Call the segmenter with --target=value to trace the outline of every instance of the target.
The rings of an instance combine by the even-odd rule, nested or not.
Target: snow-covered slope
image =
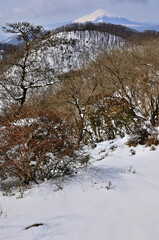
[[[136,154],[132,156],[128,147],[124,143],[126,139],[116,139],[118,140],[99,143],[95,149],[86,149],[91,153],[92,159],[92,164],[86,169],[77,169],[77,171],[72,179],[67,179],[62,185],[60,181],[58,186],[51,182],[46,182],[40,185],[36,186],[22,194],[22,191],[13,196],[5,196],[0,191],[0,240],[29,240],[52,240],[99,240],[157,240],[159,237],[159,230],[158,226],[159,218],[159,160],[158,162],[159,147],[154,151],[150,151],[150,148],[139,146],[135,148]],[[60,185],[64,188],[57,190]]]
[[[51,68],[54,68],[55,73],[59,73],[66,72],[70,70],[79,68],[90,60],[94,60],[98,55],[101,51],[110,49],[111,47],[115,45],[117,46],[123,42],[121,38],[112,35],[105,32],[91,31],[72,31],[70,32],[62,32],[52,36],[48,43],[46,43],[44,47],[41,48],[39,54],[44,56],[46,63],[50,65]],[[54,46],[54,41],[56,43]]]
[[[29,58],[29,62],[34,58],[34,65],[32,65],[33,68],[38,65],[43,67],[47,66],[56,76],[59,74],[66,72],[70,70],[77,69],[88,62],[88,60],[94,60],[98,55],[101,51],[110,49],[111,47],[118,46],[124,42],[120,37],[114,36],[105,32],[93,31],[71,31],[69,32],[62,32],[54,34],[43,42],[41,47],[38,52],[33,50]],[[17,74],[15,77],[17,78]]]

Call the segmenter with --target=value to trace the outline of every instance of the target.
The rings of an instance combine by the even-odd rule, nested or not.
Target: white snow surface
[[[64,182],[62,190],[56,191],[56,187],[53,182],[47,182],[33,187],[25,192],[23,198],[19,198],[19,192],[12,196],[4,196],[0,191],[0,207],[2,210],[0,216],[0,240],[98,240],[155,240],[159,239],[159,230],[158,226],[159,220],[159,146],[155,151],[151,151],[150,147],[139,146],[135,148],[136,154],[132,156],[129,147],[125,145],[126,138],[99,143],[95,149],[90,148],[85,149],[90,153],[92,158],[91,163],[87,168],[82,168],[78,169],[74,177]],[[43,223],[44,225],[29,228],[27,231],[23,229],[35,223]]]
[[[86,15],[80,18],[75,20],[74,22],[77,23],[81,23],[85,22],[94,21],[98,18],[103,18],[101,17],[106,16],[110,18],[115,18],[117,17],[108,11],[103,9],[99,9],[97,10],[92,13],[88,15]]]

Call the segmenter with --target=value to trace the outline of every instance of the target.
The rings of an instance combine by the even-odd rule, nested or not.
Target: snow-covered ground
[[[33,187],[25,192],[23,198],[20,198],[20,192],[13,196],[4,196],[0,193],[0,232],[0,240],[159,240],[159,178],[159,146],[155,151],[151,151],[150,147],[139,146],[134,149],[136,154],[132,155],[129,147],[124,144],[125,139],[116,139],[118,140],[99,143],[95,149],[88,149],[92,157],[91,164],[88,168],[79,169],[73,178],[67,180],[63,185],[63,189],[56,191],[57,186],[50,182],[46,182],[37,186]],[[39,223],[44,225],[30,227],[24,231],[26,227]]]

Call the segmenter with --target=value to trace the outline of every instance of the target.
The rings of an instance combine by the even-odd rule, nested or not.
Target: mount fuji
[[[148,27],[148,24],[144,23],[137,22],[129,20],[125,18],[116,16],[106,10],[102,9],[99,9],[94,12],[88,15],[86,15],[82,17],[75,20],[74,19],[74,23],[83,23],[87,22],[100,23],[108,23],[120,25],[123,25],[127,27],[135,29],[140,31],[140,28]]]

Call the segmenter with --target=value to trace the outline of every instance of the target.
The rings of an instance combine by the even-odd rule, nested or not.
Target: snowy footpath
[[[37,186],[33,187],[25,192],[21,199],[20,192],[13,196],[4,196],[0,191],[0,240],[159,240],[159,146],[153,152],[150,147],[138,146],[131,152],[129,147],[124,144],[124,139],[118,139],[113,141],[99,143],[95,149],[88,149],[92,157],[91,164],[86,168],[77,170],[74,177],[65,181],[62,189],[56,190],[60,187],[50,182],[46,182]]]

